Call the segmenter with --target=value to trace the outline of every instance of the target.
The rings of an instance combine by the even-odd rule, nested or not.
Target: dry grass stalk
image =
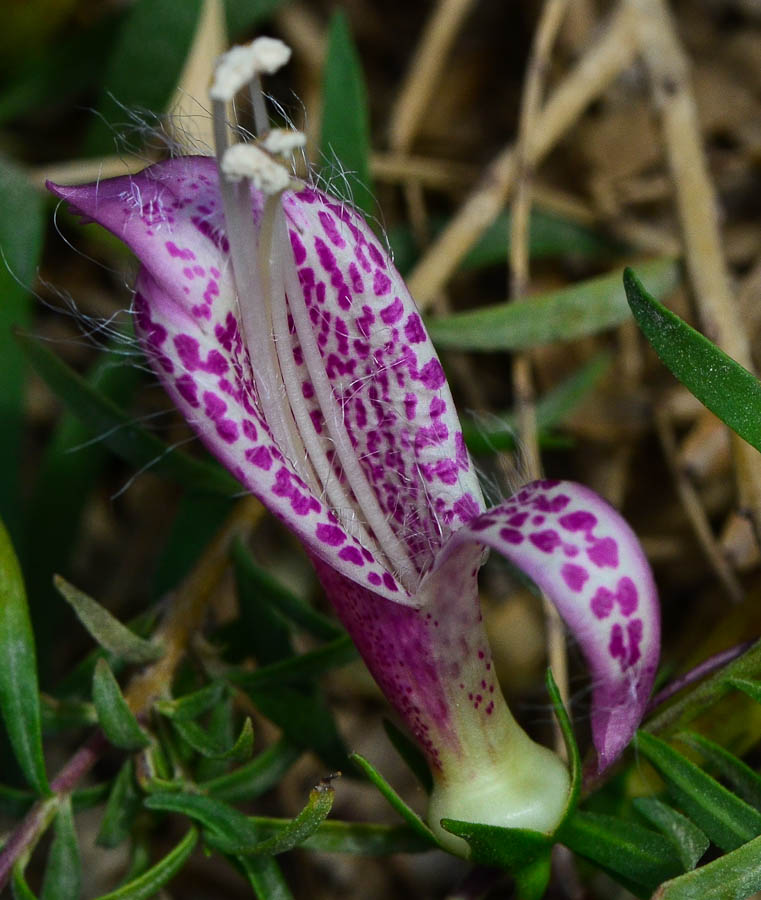
[[[509,256],[510,299],[522,298],[527,292],[529,279],[529,239],[533,181],[532,150],[551,53],[567,6],[567,0],[546,0],[531,48],[523,90],[518,134],[515,152],[516,191],[512,209]],[[542,475],[535,401],[535,392],[530,357],[524,353],[514,355],[512,366],[512,382],[517,419],[527,476],[533,481]],[[563,625],[556,608],[544,596],[543,603],[546,623],[548,658],[564,704],[569,701],[569,677]],[[565,742],[557,724],[554,744],[561,755],[565,755]]]
[[[636,48],[630,13],[627,4],[620,4],[606,24],[597,40],[554,92],[539,114],[531,148],[530,163],[536,166],[586,109],[633,60]],[[447,227],[429,249],[409,278],[409,287],[421,308],[428,308],[437,294],[452,276],[462,258],[494,220],[505,204],[514,185],[516,161],[513,145],[508,145],[491,163],[479,183]]]
[[[716,196],[709,174],[701,138],[695,102],[689,83],[688,62],[680,43],[672,17],[663,0],[627,0],[636,18],[636,31],[641,54],[649,71],[654,102],[659,111],[681,224],[687,267],[704,329],[728,354],[748,369],[753,370],[749,340],[740,318],[720,237]],[[732,438],[736,480],[741,510],[749,513],[757,534],[761,539],[761,459],[756,451],[734,434]]]

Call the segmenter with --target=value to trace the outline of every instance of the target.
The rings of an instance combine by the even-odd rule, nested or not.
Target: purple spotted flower
[[[432,826],[455,851],[462,847],[438,825],[443,817],[552,831],[566,804],[569,776],[556,755],[532,742],[513,719],[497,685],[478,600],[477,578],[486,548],[494,548],[529,575],[556,605],[587,658],[593,678],[592,729],[600,770],[622,753],[642,715],[654,678],[659,646],[659,617],[652,575],[635,537],[621,517],[594,493],[576,483],[537,481],[487,511],[465,444],[444,373],[408,290],[374,233],[354,208],[291,176],[276,156],[299,143],[292,135],[269,131],[258,110],[259,143],[228,146],[223,104],[244,84],[273,68],[242,53],[224,58],[213,92],[219,158],[185,157],[154,165],[135,175],[78,187],[49,187],[87,219],[98,222],[126,242],[140,260],[133,310],[139,339],[169,395],[212,453],[303,542],[330,599],[374,677],[428,758],[435,784],[428,816]]]

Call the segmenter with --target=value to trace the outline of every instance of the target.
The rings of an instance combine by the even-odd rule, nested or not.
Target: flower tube
[[[271,39],[260,39],[223,57],[212,90],[218,158],[184,157],[157,164],[137,174],[77,187],[48,186],[86,219],[98,222],[124,241],[140,260],[133,309],[139,340],[169,396],[210,451],[302,541],[330,600],[377,682],[425,754],[435,780],[428,820],[443,843],[461,853],[465,843],[440,828],[444,817],[552,832],[563,814],[568,794],[568,771],[556,755],[530,740],[511,715],[497,684],[479,606],[477,576],[487,548],[494,548],[531,577],[554,602],[587,658],[593,677],[592,730],[601,770],[625,749],[645,709],[660,649],[658,604],[651,573],[634,534],[615,510],[581,484],[535,481],[487,511],[465,444],[444,373],[414,302],[384,247],[356,209],[292,175],[283,158],[304,142],[296,132],[268,131],[258,80],[288,60],[287,47]],[[259,138],[229,146],[224,104],[246,85],[252,89]]]

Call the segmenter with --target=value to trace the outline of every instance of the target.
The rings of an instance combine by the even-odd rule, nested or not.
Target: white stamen
[[[261,37],[246,45],[236,46],[220,57],[215,72],[209,96],[214,100],[229,101],[258,74],[273,74],[289,61],[291,53],[290,48],[280,40],[267,37]]]
[[[254,144],[247,144],[239,143],[230,147],[225,151],[221,161],[221,169],[228,180],[237,182],[243,179],[250,179],[256,188],[270,195],[279,193],[289,187],[291,182],[291,175],[285,167],[273,159],[270,155]]]
[[[269,152],[276,155],[289,156],[296,150],[305,146],[306,142],[306,135],[302,132],[290,129],[282,129],[276,128],[269,131],[261,141],[261,145]]]

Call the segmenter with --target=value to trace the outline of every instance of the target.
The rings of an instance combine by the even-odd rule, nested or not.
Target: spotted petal
[[[448,541],[429,579],[445,577],[449,561],[463,542],[472,542],[496,549],[530,577],[554,603],[586,656],[593,680],[591,721],[599,771],[608,767],[628,745],[642,717],[653,684],[660,648],[659,606],[651,570],[632,530],[613,508],[588,488],[569,482],[540,481],[529,484],[509,500],[473,519]]]
[[[283,197],[290,246],[277,249],[298,280],[273,285],[273,301],[289,311],[289,326],[276,339],[289,343],[298,390],[316,438],[330,455],[333,441],[324,432],[324,411],[315,398],[315,376],[308,371],[293,322],[296,303],[307,310],[321,359],[320,382],[328,384],[350,443],[382,512],[407,550],[419,575],[429,567],[444,537],[483,507],[443,371],[406,288],[374,234],[358,214],[316,190],[306,188]],[[165,388],[211,452],[302,539],[309,550],[354,582],[391,599],[414,605],[416,599],[398,581],[395,568],[350,533],[346,521],[339,521],[322,494],[274,438],[258,401],[253,369],[263,361],[252,359],[241,334],[240,311],[250,298],[236,296],[215,161],[200,157],[177,159],[148,168],[139,174],[79,187],[49,187],[88,219],[99,222],[127,243],[141,262],[134,303],[136,329]],[[252,189],[251,208],[256,228],[262,219],[263,197]],[[345,480],[340,464],[333,462],[333,478]]]

